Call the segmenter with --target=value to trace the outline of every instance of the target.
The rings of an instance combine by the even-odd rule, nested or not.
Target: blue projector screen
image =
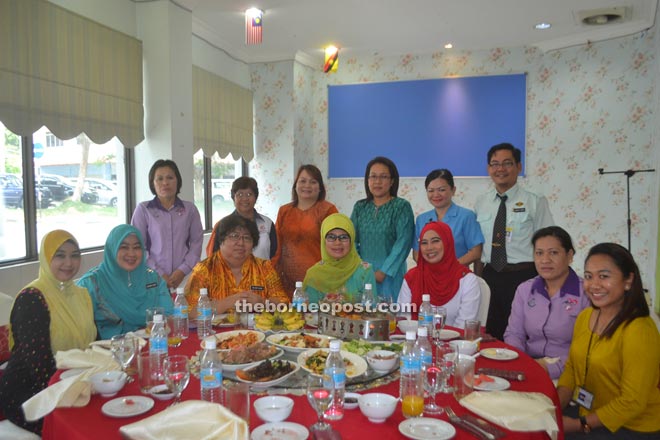
[[[423,177],[436,168],[447,168],[456,176],[487,176],[486,153],[491,146],[506,141],[522,150],[524,163],[526,124],[526,87],[525,74],[422,80],[328,86],[329,178],[347,178],[364,177],[366,164],[375,156],[387,156],[395,162],[402,177]]]

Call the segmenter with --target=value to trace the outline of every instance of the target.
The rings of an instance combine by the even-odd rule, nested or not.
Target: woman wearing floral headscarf
[[[5,373],[0,379],[0,406],[7,418],[16,425],[37,433],[41,433],[42,421],[26,422],[21,406],[25,401],[47,387],[49,380],[56,370],[54,355],[57,351],[86,348],[96,337],[91,301],[86,289],[77,286],[72,282],[80,267],[81,255],[77,241],[68,231],[55,230],[48,233],[42,240],[39,258],[39,277],[23,288],[14,301],[10,318],[10,344],[12,351]]]
[[[108,339],[115,335],[137,330],[144,327],[146,309],[150,307],[163,307],[166,313],[170,313],[174,307],[165,281],[152,269],[147,266],[145,249],[142,236],[138,229],[130,225],[122,224],[113,229],[106,240],[103,262],[98,266],[89,270],[77,283],[81,286],[87,288],[92,300],[94,311],[94,317],[101,339]]]
[[[417,266],[406,273],[398,300],[400,304],[414,303],[418,306],[422,304],[422,294],[430,294],[431,304],[435,306],[444,306],[447,310],[446,325],[463,328],[465,321],[477,318],[480,301],[480,292],[478,278],[457,260],[452,232],[449,226],[441,222],[428,222],[422,230],[419,241],[419,253],[422,257],[418,259]]]
[[[336,213],[326,217],[321,226],[321,250],[322,260],[307,270],[303,285],[309,297],[310,303],[317,303],[329,293],[340,293],[350,300],[363,293],[365,284],[372,284],[375,293],[376,286],[373,268],[370,264],[361,260],[355,248],[355,231],[352,221],[346,215]]]

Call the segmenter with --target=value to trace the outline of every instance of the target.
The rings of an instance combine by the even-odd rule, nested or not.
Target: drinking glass
[[[441,336],[443,330],[446,323],[447,313],[447,309],[441,306],[437,306],[433,308],[433,316],[432,329],[433,333],[432,336],[433,342],[436,346],[442,341]]]
[[[332,428],[330,424],[324,421],[323,415],[330,405],[332,398],[332,389],[327,386],[331,385],[331,381],[326,380],[322,377],[314,376],[310,375],[307,380],[307,395],[309,403],[316,412],[319,420],[309,428],[313,431],[324,431]]]
[[[457,401],[459,401],[473,391],[475,358],[467,356],[459,356],[455,364],[454,383],[454,396]]]
[[[458,351],[449,342],[441,341],[436,347],[436,366],[440,369],[441,377],[440,376],[441,382],[439,391],[443,393],[452,393],[454,388],[449,385],[449,379],[453,372],[455,361],[458,355]]]
[[[138,342],[136,338],[124,334],[120,334],[111,337],[111,350],[113,358],[119,363],[123,371],[125,372],[131,363],[137,352]]]
[[[423,367],[424,389],[429,393],[429,402],[424,407],[424,414],[434,414],[432,415],[442,414],[443,410],[441,407],[436,404],[436,395],[440,390],[443,384],[443,374],[441,368],[432,364],[425,364]]]
[[[480,320],[466,320],[464,326],[464,339],[472,341],[480,337]]]
[[[181,394],[188,384],[190,379],[189,362],[187,356],[181,355],[174,355],[166,357],[163,363],[163,369],[166,382],[170,390],[175,393],[175,400],[170,406],[174,405],[180,402]]]

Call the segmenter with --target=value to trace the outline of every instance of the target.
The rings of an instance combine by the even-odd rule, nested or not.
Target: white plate
[[[438,440],[444,440],[453,438],[455,436],[456,432],[455,428],[447,422],[433,418],[421,417],[408,419],[399,424],[399,429],[400,433],[409,438],[419,440],[431,439]]]
[[[479,385],[475,384],[474,387],[475,390],[486,391],[498,391],[505,390],[510,388],[510,383],[506,379],[495,376],[486,375],[494,381],[492,382],[481,382]],[[479,376],[480,375],[475,375],[475,381]]]
[[[343,351],[340,351],[342,358],[350,361],[352,365],[346,367],[346,377],[351,378],[359,376],[365,373],[368,367],[367,362],[361,357],[353,353],[341,350]],[[308,349],[298,355],[297,362],[301,367],[312,375],[319,376],[320,374],[315,373],[306,366],[306,359],[319,350],[325,351],[329,353],[329,349]]]
[[[226,313],[225,313],[223,314],[216,315],[212,321],[212,325],[216,327],[232,327],[236,325],[236,323],[224,322],[223,322],[226,317],[230,315]]]
[[[494,360],[499,360],[504,361],[511,360],[515,359],[519,357],[518,353],[512,350],[507,349],[503,348],[489,348],[483,349],[480,352],[483,357]]]
[[[314,334],[303,332],[290,332],[286,333],[272,334],[265,339],[269,343],[283,349],[283,350],[294,353],[300,353],[311,348],[321,348],[321,347],[304,347],[302,348],[285,345],[279,343],[283,338],[295,336],[304,333],[311,337],[315,338],[320,342],[325,341],[329,347],[329,340],[334,339],[334,338],[324,335]],[[327,349],[328,347],[322,347]]]
[[[172,399],[176,394],[170,391],[167,385],[163,384],[164,385],[158,385],[153,387],[149,390],[149,394],[153,396],[155,399],[162,400],[168,400]],[[167,393],[163,393],[163,391],[168,391]]]
[[[252,333],[256,335],[256,342],[260,342],[265,339],[265,335],[262,331],[248,330],[234,330],[215,334],[215,337],[217,342],[218,350],[223,350],[219,348],[221,342],[234,337],[240,334],[248,333]],[[204,349],[204,342],[203,339],[200,343],[201,348]]]
[[[278,422],[276,423],[267,423],[259,426],[252,431],[251,436],[251,440],[306,440],[309,435],[308,429],[302,425],[291,422]]]
[[[292,361],[282,361],[287,362],[293,365],[294,369],[290,372],[276,379],[270,381],[260,382],[251,381],[243,379],[237,376],[237,380],[242,382],[247,383],[257,388],[263,388],[278,384],[284,381],[297,372],[301,368],[298,364]],[[259,363],[244,370],[248,371],[253,368],[257,367]]]
[[[110,417],[120,418],[136,416],[144,413],[150,410],[154,405],[154,400],[151,398],[143,396],[127,396],[114,399],[107,402],[103,405],[101,409],[104,414]]]
[[[60,378],[60,380],[79,375],[88,370],[88,368],[74,368],[65,371],[61,373]]]
[[[440,339],[443,340],[449,340],[454,339],[460,337],[460,333],[456,331],[447,329],[443,329],[440,333]]]
[[[147,334],[146,329],[140,329],[133,332],[135,335],[142,338],[147,339],[149,338],[149,334]]]
[[[358,407],[359,406],[357,400],[360,396],[361,395],[357,393],[347,392],[346,394],[345,392],[345,397],[344,408],[347,409],[354,409]],[[357,399],[355,403],[347,403],[346,400],[349,397]]]
[[[240,369],[245,369],[253,366],[258,364],[267,359],[262,359],[261,360],[253,362],[242,364],[233,364],[223,363],[223,370],[228,371],[234,371]],[[284,354],[283,350],[278,348],[275,354],[268,358],[266,358],[271,360],[276,359],[280,357]]]

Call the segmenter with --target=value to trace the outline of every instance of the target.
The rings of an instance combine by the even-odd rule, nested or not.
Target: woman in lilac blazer
[[[570,266],[575,252],[570,235],[559,226],[551,226],[537,230],[532,239],[534,250],[534,262],[539,275],[519,285],[514,298],[507,328],[504,334],[505,342],[525,352],[536,360],[549,374],[552,379],[557,379],[563,370],[573,335],[573,328],[577,315],[591,303],[583,290],[583,281]]]

